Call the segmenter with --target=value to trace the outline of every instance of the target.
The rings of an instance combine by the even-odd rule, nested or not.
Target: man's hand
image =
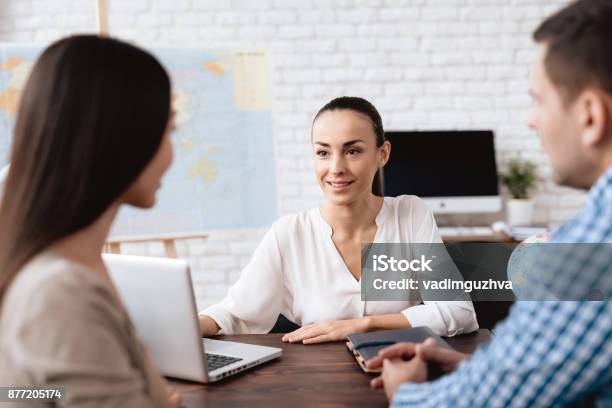
[[[469,357],[469,355],[445,348],[438,345],[433,338],[428,338],[423,344],[418,347],[418,352],[424,361],[436,364],[444,373],[448,373],[454,371],[459,364],[464,360]]]
[[[419,383],[427,381],[427,363],[424,361],[417,355],[407,362],[400,359],[395,359],[391,360],[387,359],[383,359],[383,371],[381,377],[380,386],[384,386],[385,393],[387,397],[388,401],[392,401],[394,395],[401,384],[408,382],[414,382]]]
[[[300,342],[307,344],[345,340],[347,336],[355,333],[359,333],[367,331],[367,318],[362,319],[340,320],[309,324],[304,326],[290,333],[285,334],[282,338],[282,341],[291,343]]]
[[[400,359],[407,360],[411,358],[415,355],[416,351],[416,347],[419,343],[405,342],[401,342],[385,348],[379,351],[378,355],[374,357],[366,362],[367,367],[371,369],[378,369],[382,367],[384,359]]]
[[[409,359],[418,356],[423,362],[436,364],[444,373],[452,372],[468,355],[441,347],[437,344],[433,338],[429,338],[423,344],[411,343],[399,343],[381,350],[378,355],[367,362],[367,368],[376,369],[382,367],[384,359]],[[375,378],[371,381],[372,388],[383,388],[385,379],[383,367],[383,375]],[[427,377],[427,365],[425,365],[425,377],[424,382]],[[407,379],[406,381],[419,382],[419,381]]]

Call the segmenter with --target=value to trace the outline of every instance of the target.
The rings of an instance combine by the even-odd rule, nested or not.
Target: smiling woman
[[[422,326],[429,326],[438,334],[450,336],[476,330],[478,326],[472,304],[468,301],[442,302],[422,302],[418,289],[407,291],[406,301],[361,301],[361,248],[363,243],[422,243],[441,242],[432,213],[417,196],[382,197],[381,170],[390,158],[391,146],[385,139],[381,117],[374,106],[363,98],[341,97],[331,101],[318,112],[313,122],[312,140],[315,175],[327,200],[322,207],[283,217],[272,226],[255,252],[251,261],[223,300],[199,314],[203,335],[212,335],[220,330],[224,333],[266,333],[272,328],[280,313],[303,327],[283,337],[283,341],[310,343],[344,340],[350,334],[374,330]]]
[[[331,192],[338,193],[348,192],[347,186],[357,181],[361,184],[366,184],[361,188],[353,188],[352,191],[366,191],[371,174],[375,174],[371,183],[371,191],[374,196],[383,196],[382,174],[380,170],[388,160],[390,151],[390,143],[385,141],[382,120],[379,114],[373,105],[364,99],[353,97],[335,98],[320,110],[313,121],[312,140],[316,155],[320,160],[315,160],[315,170],[321,183],[321,187],[328,199],[332,200],[337,195],[328,195],[327,186],[331,186]],[[350,177],[340,178],[337,172],[348,164],[352,169]],[[332,146],[329,142],[338,141],[338,135],[347,136],[340,146]],[[346,163],[342,160],[344,157],[352,159],[350,163]],[[356,178],[358,172],[361,177]],[[326,180],[321,179],[326,176]]]

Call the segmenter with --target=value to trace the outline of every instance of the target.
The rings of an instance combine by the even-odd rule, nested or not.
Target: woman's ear
[[[391,145],[389,141],[385,141],[382,146],[381,145],[378,149],[378,166],[380,167],[384,167],[388,161],[390,156],[391,149]]]

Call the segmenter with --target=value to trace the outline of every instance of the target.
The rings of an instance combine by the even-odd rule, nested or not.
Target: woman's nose
[[[345,170],[345,165],[344,161],[342,157],[337,157],[332,160],[332,161],[330,169],[330,172],[334,174],[342,174]]]
[[[527,123],[526,123],[529,128],[536,130],[537,126],[534,110],[533,112],[533,108],[528,114],[527,119]]]

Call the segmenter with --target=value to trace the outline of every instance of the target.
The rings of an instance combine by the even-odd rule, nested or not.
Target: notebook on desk
[[[366,361],[376,356],[380,350],[384,348],[399,342],[406,342],[423,343],[428,337],[433,337],[440,346],[453,350],[441,337],[436,334],[427,326],[418,327],[403,329],[387,330],[355,334],[347,337],[347,347],[354,355],[361,368],[366,372],[380,372],[380,370],[373,370],[366,367]]]

